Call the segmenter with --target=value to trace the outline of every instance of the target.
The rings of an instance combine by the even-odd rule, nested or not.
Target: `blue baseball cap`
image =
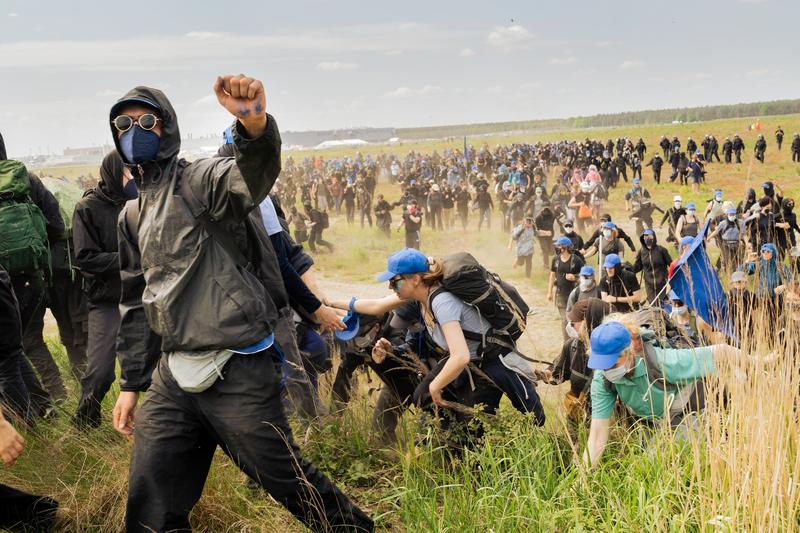
[[[557,246],[567,246],[572,247],[573,245],[572,241],[568,238],[563,236],[558,238],[555,242],[556,247]]]
[[[640,178],[633,178],[632,182],[635,184],[641,183],[640,182]]]
[[[126,105],[134,103],[143,104],[152,108],[160,112],[161,108],[158,104],[151,100],[147,98],[141,97],[130,97],[132,98],[127,98],[117,101],[112,107],[109,114],[113,117],[118,114],[119,110]]]
[[[342,319],[346,327],[345,329],[334,333],[339,340],[348,341],[355,337],[358,334],[360,326],[360,314],[352,310],[351,309]]]
[[[429,272],[429,264],[426,256],[416,249],[407,248],[390,255],[387,262],[387,270],[376,277],[378,281],[385,282],[398,275],[405,274],[411,274]]]
[[[616,225],[612,222],[608,221],[603,223],[602,226],[603,229],[616,229]]]
[[[725,214],[736,214],[737,212],[736,208],[728,208],[725,210]]]
[[[762,188],[768,189],[773,185],[770,182],[766,182],[762,184]]]
[[[643,235],[655,235],[655,232],[651,229],[646,229],[643,231]]]
[[[625,326],[618,322],[607,322],[600,325],[593,329],[590,338],[591,351],[588,363],[588,367],[592,369],[606,370],[614,366],[620,355],[631,343],[631,335]]]
[[[695,210],[696,208],[696,207],[695,203],[691,203],[691,202],[687,204],[686,207],[687,210]]]
[[[682,301],[682,300],[674,290],[670,290],[669,294],[668,295],[668,299],[674,301]]]
[[[594,276],[595,272],[594,268],[589,265],[585,265],[581,268],[580,272],[580,276],[591,277],[589,276]]]
[[[612,268],[621,264],[621,260],[618,254],[610,254],[605,257],[604,268]]]
[[[695,237],[690,236],[686,236],[682,238],[680,242],[680,246],[684,246],[691,245],[694,241]]]

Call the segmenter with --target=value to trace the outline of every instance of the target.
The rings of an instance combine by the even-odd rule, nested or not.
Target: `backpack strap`
[[[138,245],[139,235],[138,236],[139,213],[140,207],[138,198],[126,201],[126,207],[125,216],[128,232],[134,242]]]

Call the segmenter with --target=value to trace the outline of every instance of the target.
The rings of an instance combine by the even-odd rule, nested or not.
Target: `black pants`
[[[0,483],[0,529],[15,531],[50,531],[52,523],[55,519],[58,502],[47,497],[37,496],[19,491]]]
[[[347,223],[352,224],[354,221],[355,204],[351,203],[345,202],[346,215],[346,219]]]
[[[52,399],[59,401],[66,400],[67,393],[57,365],[43,339],[44,317],[46,308],[43,298],[32,314],[24,333],[23,340],[24,351],[28,358],[39,375],[43,386]]]
[[[19,373],[12,370],[6,381],[15,383],[15,387],[20,390],[24,389],[27,393],[27,404],[18,406],[26,412],[20,414],[28,420],[32,417],[44,415],[52,406],[51,398],[41,384],[30,363],[24,353],[18,353],[18,363],[9,363],[9,367],[17,368]],[[44,284],[40,276],[15,276],[11,278],[13,287],[19,306],[22,330],[26,331],[36,311],[41,304],[44,294]],[[21,375],[22,385],[18,379]]]
[[[291,308],[287,307],[279,311],[280,315],[274,330],[275,338],[284,355],[284,371],[286,378],[286,385],[284,393],[293,413],[301,416],[313,418],[325,414],[326,410],[319,400],[316,390],[313,386],[304,366],[301,352],[298,346],[297,333]]]
[[[462,230],[466,230],[468,223],[468,210],[464,209],[466,210],[458,210],[458,217],[462,226]]]
[[[359,210],[360,214],[360,224],[363,229],[364,227],[364,223],[365,217],[368,222],[371,228],[373,224],[372,218],[371,209],[367,207],[368,208],[363,208]]]
[[[82,377],[86,369],[87,361],[86,349],[88,332],[88,314],[86,296],[81,286],[81,278],[77,273],[73,279],[68,270],[54,269],[53,274],[52,285],[49,291],[49,307],[57,323],[60,340],[66,350],[73,376],[78,382]]]
[[[78,410],[88,409],[94,412],[99,416],[100,405],[115,379],[116,349],[116,340],[120,322],[119,306],[114,303],[93,303],[89,303],[88,366],[81,382],[81,396]]]
[[[327,247],[330,252],[334,251],[333,250],[333,245],[329,242],[322,239],[322,234],[323,230],[315,225],[311,230],[308,243],[309,248],[312,252],[316,252],[318,245],[321,246]]]
[[[442,207],[438,206],[430,208],[430,225],[432,229],[437,230],[443,230]]]
[[[800,151],[793,151],[792,154],[792,161],[795,162],[800,162]]]
[[[742,151],[739,150],[735,151],[736,161],[738,164],[742,163],[741,156],[741,152]]]
[[[280,399],[279,372],[276,368],[273,348],[253,355],[234,355],[222,371],[224,379],[219,379],[208,389],[200,393],[187,393],[180,389],[171,374],[166,357],[162,357],[153,375],[152,383],[136,416],[136,429],[129,476],[126,528],[128,532],[190,530],[188,514],[200,498],[216,447],[220,446],[233,462],[309,528],[317,532],[332,528],[336,531],[373,531],[373,522],[311,464],[303,460],[294,442]]]
[[[408,230],[406,227],[405,238],[405,244],[406,248],[413,248],[419,250],[420,248],[420,243],[421,239],[419,230]]]

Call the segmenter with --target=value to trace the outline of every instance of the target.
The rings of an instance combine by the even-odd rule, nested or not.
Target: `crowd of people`
[[[101,426],[104,399],[117,378],[121,391],[112,412],[114,429],[133,439],[126,519],[127,531],[187,530],[190,511],[199,499],[217,446],[252,480],[312,530],[372,531],[374,522],[302,455],[293,440],[287,416],[319,421],[330,411],[319,390],[320,374],[332,370],[332,346],[341,354],[333,383],[333,407],[343,410],[351,397],[354,371],[366,365],[384,382],[375,406],[373,429],[385,445],[395,442],[398,420],[411,405],[437,416],[446,445],[455,452],[481,443],[483,417],[495,414],[503,395],[537,427],[546,421],[536,383],[571,383],[563,405],[570,419],[591,423],[585,459],[594,464],[606,448],[614,405],[624,404],[632,417],[687,429],[703,408],[702,383],[714,374],[719,357],[744,357],[729,334],[707,321],[668,286],[672,267],[699,241],[719,249],[718,269],[730,278],[729,306],[781,316],[780,310],[799,301],[795,203],[771,180],[736,202],[718,189],[702,208],[676,195],[667,210],[657,206],[643,183],[646,166],[659,187],[664,163],[671,165],[668,183],[702,185],[712,161],[740,162],[744,144],[738,135],[722,143],[723,161],[713,134],[700,141],[663,138],[651,156],[643,139],[565,141],[374,157],[282,159],[276,118],[267,114],[262,82],[244,75],[219,77],[213,86],[219,103],[235,118],[216,157],[189,162],[179,158],[180,136],[175,111],[162,91],[138,86],[111,106],[109,118],[115,149],[103,159],[97,184],[84,191],[61,180],[37,176],[7,156],[0,137],[0,386],[0,457],[9,464],[24,452],[24,441],[2,414],[28,428],[59,415],[68,390],[43,337],[45,310],[51,309],[81,393],[71,421],[86,432]],[[532,277],[536,248],[547,276],[547,298],[559,312],[564,349],[552,364],[536,370],[518,343],[528,325],[528,306],[517,290],[465,252],[434,258],[421,253],[423,232],[493,229],[514,252],[513,265]],[[330,299],[315,280],[313,253],[335,249],[323,236],[331,217],[344,214],[344,223],[377,228],[386,239],[403,229],[406,248],[391,255],[378,279],[389,284],[383,298]],[[0,487],[0,506],[16,501],[1,525],[52,521],[58,503]],[[629,235],[608,214],[610,191],[619,187],[636,233]],[[399,185],[399,199],[376,193],[379,180]],[[658,230],[667,224],[665,244],[657,240],[654,211],[662,214]],[[753,157],[764,163],[767,143],[759,137]],[[793,161],[800,161],[800,136],[793,134]],[[752,294],[746,287],[748,276],[756,277]],[[775,138],[780,151],[784,132],[779,128]]]

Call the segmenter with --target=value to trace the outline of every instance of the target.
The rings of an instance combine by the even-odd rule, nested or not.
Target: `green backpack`
[[[73,215],[77,204],[84,195],[84,191],[76,185],[63,180],[50,177],[44,177],[39,179],[48,190],[56,199],[59,205],[59,209],[65,225],[65,237],[69,239],[72,235]]]
[[[3,159],[0,163],[0,264],[11,274],[30,274],[50,268],[50,251],[46,231],[46,220],[41,210],[30,199],[30,181],[27,170],[21,162]]]

